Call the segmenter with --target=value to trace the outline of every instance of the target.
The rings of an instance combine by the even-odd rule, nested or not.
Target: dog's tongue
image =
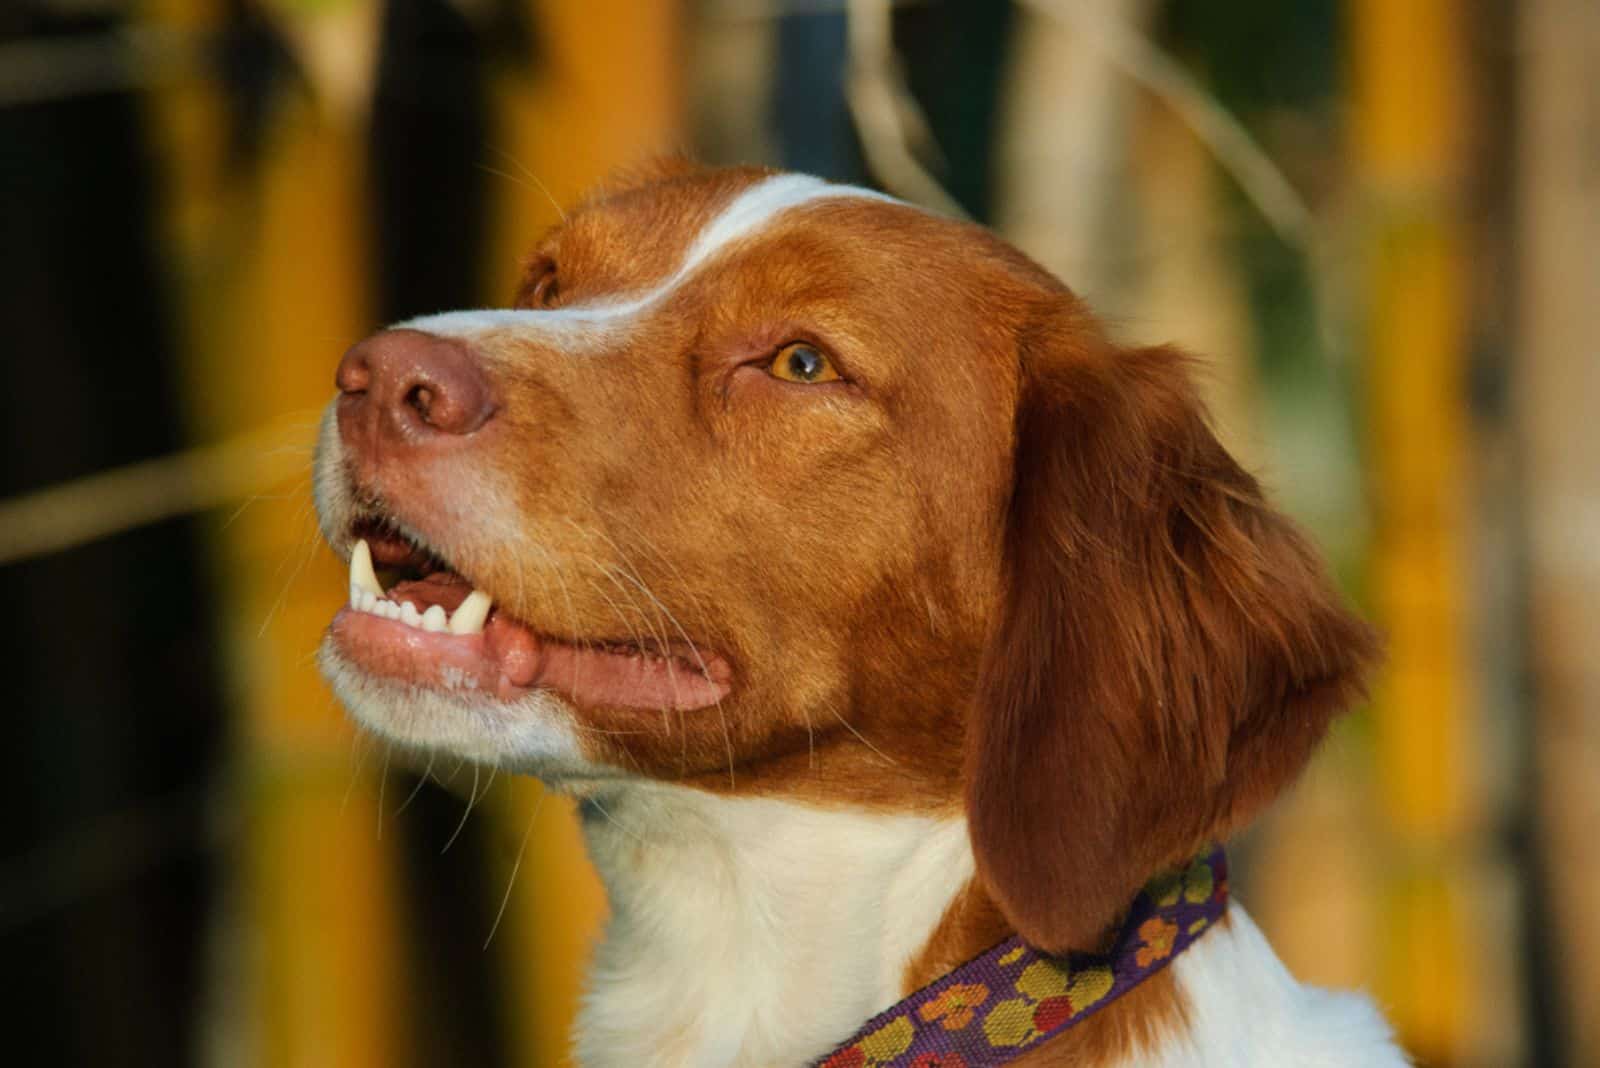
[[[676,657],[613,650],[542,639],[525,626],[492,609],[479,633],[460,634],[429,631],[350,606],[337,615],[332,629],[344,652],[368,671],[431,688],[488,694],[508,700],[539,689],[556,690],[581,705],[689,710],[714,704],[729,690],[729,673],[719,658],[704,672]],[[420,615],[436,604],[449,617],[473,594],[472,585],[458,575],[442,572],[398,583],[385,593],[384,600],[412,606]]]

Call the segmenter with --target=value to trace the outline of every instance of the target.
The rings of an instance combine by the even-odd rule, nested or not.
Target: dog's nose
[[[347,439],[371,434],[420,445],[441,435],[463,437],[479,430],[495,411],[489,381],[467,346],[458,340],[409,329],[393,329],[374,334],[347,350],[334,377],[341,394],[338,409],[340,426]]]

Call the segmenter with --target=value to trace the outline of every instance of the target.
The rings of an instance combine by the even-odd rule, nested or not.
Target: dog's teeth
[[[489,594],[475,588],[449,618],[448,628],[451,633],[459,635],[467,635],[481,633],[493,601]]]
[[[360,611],[371,614],[375,613],[379,598],[369,590],[362,590],[360,594],[360,602],[359,607]]]
[[[430,606],[421,616],[421,625],[424,630],[437,633],[448,631],[448,619],[445,610],[439,605],[435,604]]]
[[[385,600],[378,602],[377,607],[379,614],[385,618],[393,620],[398,620],[400,616],[400,609],[399,605],[392,601]]]
[[[352,550],[350,562],[350,584],[352,588],[368,592],[379,598],[384,597],[384,591],[376,576],[368,543],[362,538],[356,542]]]
[[[400,610],[400,620],[407,625],[420,628],[422,619],[420,614],[414,604],[408,601],[403,603]]]

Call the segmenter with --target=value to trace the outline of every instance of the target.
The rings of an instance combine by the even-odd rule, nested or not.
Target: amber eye
[[[838,380],[840,376],[826,357],[813,346],[803,343],[792,343],[779,350],[767,369],[771,375],[781,380],[806,384],[812,384]]]

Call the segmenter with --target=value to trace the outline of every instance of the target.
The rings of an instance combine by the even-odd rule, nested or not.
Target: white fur
[[[539,690],[509,702],[470,692],[423,688],[375,676],[349,663],[336,649],[331,638],[325,638],[318,652],[319,667],[340,701],[360,725],[405,752],[427,755],[441,753],[516,772],[535,775],[549,781],[575,785],[587,780],[615,778],[620,771],[596,763],[583,754],[573,723],[572,707],[555,694]]]
[[[1171,964],[1187,1004],[1187,1027],[1135,1062],[1142,1068],[1400,1068],[1410,1063],[1394,1043],[1389,1027],[1369,999],[1356,993],[1330,991],[1300,984],[1290,975],[1242,906],[1231,904],[1228,923],[1205,933]]]
[[[616,342],[618,332],[633,327],[641,314],[663,302],[702,267],[723,252],[762,232],[779,216],[797,207],[826,199],[857,198],[902,203],[889,196],[860,187],[832,184],[807,175],[786,174],[764,179],[737,195],[696,237],[677,268],[653,287],[632,297],[552,309],[491,309],[448,312],[411,319],[395,327],[469,339],[499,329],[515,328],[572,351],[589,350]]]
[[[777,799],[718,797],[682,788],[640,782],[593,795],[585,804],[584,821],[590,853],[609,891],[612,915],[592,968],[589,993],[578,1023],[577,1055],[585,1067],[688,1065],[703,1068],[804,1065],[830,1051],[872,1016],[901,1000],[903,972],[974,871],[964,820],[822,809]],[[1408,1063],[1367,998],[1304,986],[1294,981],[1242,907],[1232,905],[1229,920],[1201,937],[1171,965],[1187,1008],[1185,1025],[1135,1053],[1126,1068],[1401,1068]]]
[[[632,784],[594,795],[584,803],[584,826],[591,856],[608,888],[611,912],[604,940],[598,947],[577,1032],[579,1063],[595,1066],[763,1066],[804,1064],[848,1036],[860,1023],[900,998],[903,972],[974,869],[963,820],[818,808],[776,799],[726,798],[659,784]]]

